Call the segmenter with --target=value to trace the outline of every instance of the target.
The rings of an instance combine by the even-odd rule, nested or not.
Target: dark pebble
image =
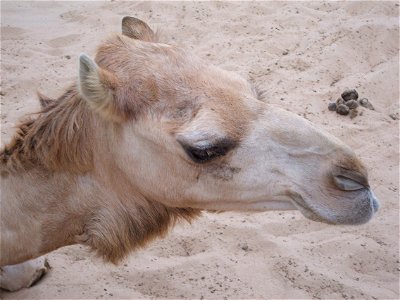
[[[339,114],[344,115],[348,115],[350,110],[346,105],[342,104],[341,104],[339,105],[338,106],[336,112]]]
[[[71,56],[69,55],[65,55],[66,60],[67,59],[71,59]]]
[[[394,120],[399,120],[399,113],[398,112],[396,113],[389,114],[390,118],[392,118]]]
[[[354,89],[347,89],[349,90],[345,90],[341,95],[342,99],[346,101],[353,100],[357,100],[358,98],[358,92]]]
[[[357,109],[351,109],[350,112],[350,119],[355,119],[353,118],[357,117],[358,113]]]
[[[330,104],[329,102],[328,109],[328,110],[332,111],[336,111],[337,106],[335,102],[331,102]]]
[[[369,101],[367,98],[363,98],[359,100],[360,107],[361,106],[362,106],[366,108],[371,110],[375,110],[373,106]]]
[[[349,107],[349,109],[354,109],[358,107],[358,102],[355,100],[350,100],[346,102],[345,101],[345,105]]]
[[[345,103],[345,102],[342,98],[338,98],[336,101],[337,106],[338,106]]]

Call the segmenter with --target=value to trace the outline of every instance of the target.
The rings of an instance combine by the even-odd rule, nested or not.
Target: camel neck
[[[106,261],[116,263],[125,257],[129,252],[142,246],[156,237],[164,235],[171,226],[179,219],[190,220],[199,215],[200,211],[193,209],[167,207],[160,203],[145,199],[121,177],[117,180],[111,181],[109,176],[105,177],[97,176],[92,173],[81,175],[76,175],[66,172],[55,172],[45,171],[40,168],[34,168],[24,173],[12,174],[2,178],[1,185],[1,249],[0,265],[15,264],[39,256],[63,246],[79,243],[88,246]]]
[[[94,193],[95,188],[89,188],[85,181],[84,177],[62,172],[55,172],[47,171],[42,168],[32,168],[26,172],[10,173],[3,171],[1,175],[1,251],[0,264],[14,264],[35,257],[63,246],[75,243],[74,236],[82,232],[84,216],[89,213],[91,203],[85,203],[84,198]]]

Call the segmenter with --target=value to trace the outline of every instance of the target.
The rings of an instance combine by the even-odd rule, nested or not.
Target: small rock
[[[337,106],[337,108],[336,112],[339,114],[344,115],[348,115],[350,110],[349,107],[345,106],[347,105],[341,104]]]
[[[0,96],[5,96],[7,94],[5,92],[1,91],[0,92]]]
[[[373,106],[369,101],[367,98],[363,98],[359,100],[359,104],[364,107],[371,110],[375,110]]]
[[[350,119],[355,119],[353,118],[357,117],[358,113],[357,109],[351,109],[350,112]]]
[[[248,245],[247,244],[243,244],[241,247],[242,250],[247,251],[248,249]]]
[[[394,120],[399,120],[399,112],[394,113],[388,115]]]
[[[71,59],[71,56],[69,55],[65,55],[66,60],[67,59]]]
[[[328,110],[332,111],[336,111],[337,106],[335,102],[330,102],[328,105]]]
[[[355,100],[350,100],[346,102],[345,101],[345,105],[349,107],[349,109],[354,109],[358,107],[358,102]]]
[[[284,51],[283,53],[282,51],[282,55],[288,55],[289,52],[288,51]]]
[[[336,101],[337,106],[338,106],[345,103],[345,102],[342,98],[338,98]]]
[[[349,90],[345,90],[341,95],[342,99],[345,101],[353,100],[357,100],[358,98],[358,92],[354,89],[347,89]]]

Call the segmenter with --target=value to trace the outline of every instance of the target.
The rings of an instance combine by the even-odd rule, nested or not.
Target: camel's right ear
[[[116,112],[114,95],[118,82],[117,78],[109,72],[100,68],[90,57],[85,54],[81,54],[79,57],[79,88],[80,92],[83,97],[93,109],[97,111],[104,116],[114,119],[120,119]]]
[[[131,38],[150,42],[157,42],[157,36],[147,24],[141,20],[133,17],[127,16],[125,16],[122,21],[122,34]]]

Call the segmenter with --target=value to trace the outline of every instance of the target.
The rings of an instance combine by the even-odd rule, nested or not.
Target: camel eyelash
[[[198,146],[188,144],[180,142],[184,150],[191,160],[197,163],[205,163],[214,159],[218,157],[224,156],[238,144],[231,139],[225,138],[227,139],[222,139],[213,143],[213,144]]]

